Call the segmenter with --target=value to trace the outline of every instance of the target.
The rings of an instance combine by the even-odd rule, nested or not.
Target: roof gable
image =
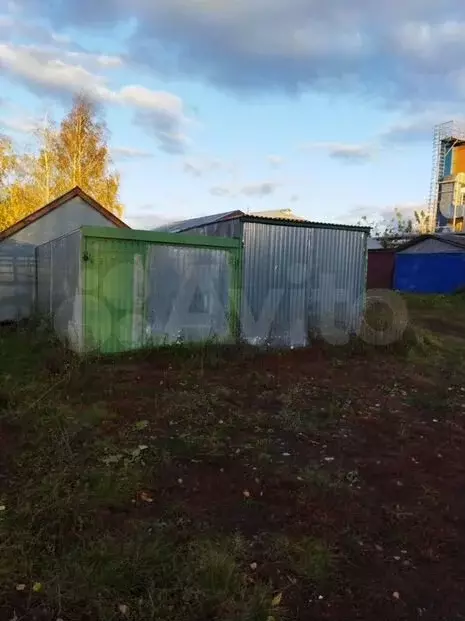
[[[91,207],[100,213],[104,217],[111,222],[118,228],[131,228],[114,214],[104,207],[80,188],[77,186],[61,196],[60,196],[41,208],[32,213],[3,231],[0,232],[0,241],[5,240],[38,220],[52,211],[59,208],[73,198],[79,197]]]
[[[401,252],[426,240],[432,239],[460,249],[465,249],[465,235],[457,234],[423,234],[425,235],[420,235],[414,239],[404,244],[397,249],[398,252]]]

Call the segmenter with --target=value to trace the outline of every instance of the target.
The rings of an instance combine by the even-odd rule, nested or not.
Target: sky
[[[428,196],[431,172],[433,125],[463,117],[465,90],[465,4],[459,0],[350,0],[103,0],[0,0],[0,132],[11,136],[19,145],[31,143],[31,130],[47,114],[59,120],[69,108],[73,93],[86,92],[100,103],[105,112],[114,163],[121,175],[121,198],[125,208],[124,219],[133,227],[150,228],[162,222],[238,209],[252,212],[288,208],[298,215],[315,221],[355,223],[365,216],[372,220],[389,217],[396,207],[407,213],[423,207]]]

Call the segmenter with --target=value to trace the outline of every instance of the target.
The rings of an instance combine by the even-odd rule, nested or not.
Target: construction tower
[[[431,232],[448,227],[452,230],[459,232],[463,230],[465,198],[465,124],[451,121],[438,125],[434,128],[433,147],[433,160],[429,204],[429,225]]]

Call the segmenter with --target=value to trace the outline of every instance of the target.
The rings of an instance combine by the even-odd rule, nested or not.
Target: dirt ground
[[[354,346],[334,348],[318,345],[304,350],[284,352],[210,349],[162,351],[80,362],[54,344],[32,343],[27,332],[4,331],[1,341],[2,351],[16,357],[7,364],[2,354],[0,405],[0,619],[87,620],[144,619],[180,621],[235,620],[332,620],[418,619],[453,621],[465,618],[465,341],[459,327],[465,304],[440,301],[411,308],[415,323],[404,343],[391,348]],[[440,332],[449,312],[451,329]]]

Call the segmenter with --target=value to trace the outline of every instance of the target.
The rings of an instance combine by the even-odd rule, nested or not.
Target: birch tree
[[[119,215],[123,212],[119,199],[119,176],[113,169],[108,144],[108,131],[105,123],[100,117],[98,108],[94,103],[84,96],[77,96],[72,108],[68,115],[63,119],[57,133],[53,148],[56,159],[56,178],[57,184],[56,191],[61,194],[76,186],[78,186],[111,211]]]
[[[33,142],[32,147],[20,154],[15,153],[11,141],[7,138],[0,135],[0,231],[37,210],[74,187],[78,186],[109,210],[119,215],[123,212],[119,198],[120,176],[113,168],[108,145],[108,130],[98,108],[88,99],[79,95],[74,101],[71,109],[58,126],[47,115],[33,133]]]
[[[0,230],[7,228],[28,213],[24,210],[21,194],[21,184],[19,183],[18,162],[18,158],[14,151],[12,143],[10,139],[4,136],[0,135]]]
[[[11,141],[7,137],[0,134],[0,201],[4,200],[6,191],[9,185],[10,177],[15,164],[15,156],[13,152]]]

